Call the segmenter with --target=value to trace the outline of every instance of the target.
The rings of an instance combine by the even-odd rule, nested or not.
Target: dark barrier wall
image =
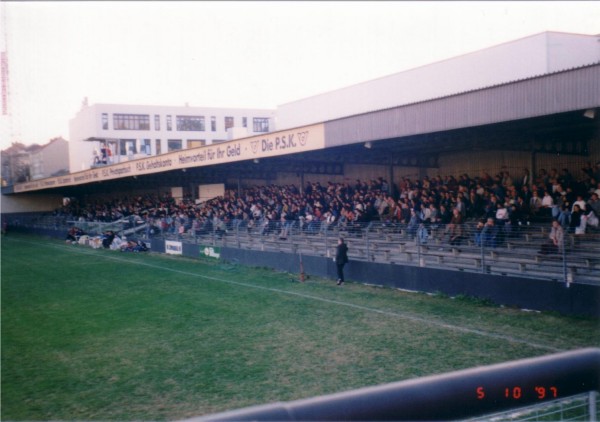
[[[564,314],[600,317],[600,286],[573,283],[567,288],[565,284],[556,281],[494,275],[429,268],[385,264],[360,261],[351,261],[345,268],[345,275],[348,280],[377,285],[429,293],[443,293],[451,296],[464,295],[489,300],[497,304],[525,309],[544,311],[554,311]],[[220,248],[221,259],[255,267],[267,267],[300,275],[300,255],[281,252],[256,251],[225,247]],[[308,275],[330,278],[333,282],[336,277],[335,265],[330,257],[302,256],[304,271]],[[10,227],[14,231],[64,239],[67,232],[48,229],[30,229],[23,227]],[[200,257],[201,246],[196,244],[182,243],[182,255],[193,258]],[[154,238],[151,242],[151,251],[165,254],[165,243],[163,239]]]
[[[161,253],[165,253],[165,243],[163,239],[160,239],[154,238],[152,239],[151,240],[151,251],[154,252]]]
[[[518,308],[545,311],[555,311],[569,315],[580,315],[600,317],[600,286],[581,284],[572,284],[567,288],[565,284],[554,281],[494,275],[410,266],[393,265],[359,261],[352,261],[345,268],[345,275],[348,280],[377,285],[430,293],[438,292],[452,296],[465,295],[490,300],[495,303]],[[245,250],[223,247],[221,251],[221,259],[258,267],[269,267],[296,274],[300,273],[299,255],[277,252],[266,252]],[[335,266],[331,258],[308,256],[302,256],[305,274],[335,279]]]
[[[8,233],[14,232],[16,233],[33,234],[41,236],[44,236],[52,238],[62,239],[66,239],[67,234],[67,230],[59,230],[48,228],[36,228],[34,229],[23,226],[8,226]]]

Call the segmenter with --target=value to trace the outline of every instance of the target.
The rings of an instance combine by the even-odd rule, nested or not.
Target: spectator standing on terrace
[[[537,190],[533,190],[532,196],[529,202],[529,209],[532,216],[537,216],[539,213],[542,207],[542,199],[540,198]]]
[[[498,226],[503,227],[509,220],[509,212],[507,206],[503,203],[499,203],[497,207],[495,218],[498,225]]]
[[[484,203],[480,193],[479,195],[475,189],[471,189],[469,193],[469,198],[468,200],[470,205],[468,210],[468,214],[472,217],[480,217],[483,213]]]
[[[564,244],[564,233],[563,229],[558,220],[553,220],[548,242],[542,245],[540,253],[544,255],[552,253],[562,253],[563,248]]]
[[[551,215],[552,213],[552,209],[554,205],[554,200],[549,191],[547,190],[546,190],[542,199],[542,207],[545,211],[546,215]]]
[[[410,238],[414,238],[421,222],[421,220],[419,216],[419,214],[415,208],[411,208],[410,211],[410,218],[407,225],[407,233]]]
[[[482,222],[478,225],[475,239],[475,243],[479,246],[487,247],[491,247],[495,248],[499,242],[498,236],[499,234],[498,227],[495,225],[494,218],[488,218],[484,225]]]
[[[588,202],[588,204],[591,209],[595,214],[596,216],[600,216],[600,201],[599,196],[597,193],[593,193],[590,198]]]
[[[533,196],[533,194],[528,185],[524,185],[520,190],[520,192],[516,191],[518,196],[522,197],[525,203],[530,204]]]
[[[553,218],[558,219],[559,223],[565,228],[569,227],[570,221],[571,213],[569,209],[568,203],[562,202],[559,199],[557,206],[553,208]]]
[[[323,214],[320,229],[320,233],[325,234],[331,225],[334,224],[336,218],[330,210],[328,210]]]
[[[407,224],[410,219],[411,214],[410,211],[409,207],[406,201],[404,200],[398,200],[398,205],[396,209],[396,214],[394,218],[395,222],[402,224]]]
[[[582,220],[585,220],[586,227],[590,227],[591,229],[596,230],[599,228],[600,220],[599,222],[598,214],[594,211],[590,205],[587,205],[584,212],[582,216]]]
[[[440,210],[437,209],[434,202],[431,202],[429,206],[429,222],[430,224],[432,229],[436,229],[438,228],[441,221],[441,219]]]
[[[513,180],[508,171],[504,171],[502,175],[502,177],[501,184],[506,188],[513,186]]]
[[[442,204],[441,206],[440,204],[439,220],[440,224],[444,226],[451,222],[452,217],[452,213],[448,210],[447,206]]]
[[[449,236],[449,244],[453,246],[457,246],[461,244],[464,237],[464,233],[463,220],[462,216],[456,207],[453,211],[453,216],[451,221],[447,228]]]
[[[459,192],[456,198],[456,203],[455,208],[458,209],[463,219],[466,218],[466,213],[467,207],[464,198],[463,193]]]
[[[292,211],[292,208],[287,211],[282,212],[280,217],[282,225],[282,229],[280,233],[279,238],[283,240],[287,239],[288,234],[297,216],[297,213]]]
[[[585,223],[582,227],[582,213],[581,209],[578,204],[573,204],[573,210],[570,214],[570,218],[568,226],[569,228],[569,233],[581,234],[585,234]]]
[[[586,203],[584,200],[582,195],[577,195],[577,199],[573,202],[572,211],[574,210],[575,205],[578,205],[580,209],[581,210],[585,210]]]
[[[345,265],[348,261],[348,255],[347,257],[348,248],[342,237],[339,237],[336,249],[336,255],[333,261],[336,263],[337,275],[337,285],[341,285],[345,282],[344,277],[343,269]]]

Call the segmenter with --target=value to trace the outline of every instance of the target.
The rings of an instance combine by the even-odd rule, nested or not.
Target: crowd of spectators
[[[228,230],[250,229],[262,234],[274,234],[286,239],[290,227],[295,224],[308,233],[322,232],[337,224],[350,230],[374,221],[405,229],[409,236],[427,237],[432,229],[443,229],[449,243],[458,245],[469,234],[476,243],[494,246],[517,227],[539,221],[550,223],[553,218],[567,231],[578,234],[597,229],[600,212],[600,161],[594,166],[589,162],[582,170],[583,177],[575,178],[568,169],[541,170],[533,177],[526,168],[516,178],[505,168],[492,177],[485,172],[474,178],[467,174],[429,177],[418,180],[405,177],[397,184],[391,184],[383,178],[337,182],[308,182],[302,189],[294,185],[273,185],[249,187],[241,190],[227,189],[224,195],[197,205],[190,197],[177,200],[168,195],[147,195],[81,204],[73,202],[56,211],[56,214],[80,221],[112,221],[126,219],[132,225],[138,220],[146,222],[147,235],[162,233],[200,235],[207,232],[221,235]],[[464,224],[472,222],[472,234],[466,233]]]
[[[96,249],[102,247],[106,249],[119,250],[123,252],[143,252],[148,251],[148,248],[144,241],[137,239],[126,239],[120,236],[112,230],[106,230],[100,235],[94,236],[90,236],[83,230],[77,226],[73,226],[68,231],[65,240],[67,244],[77,245],[81,244],[90,246]]]

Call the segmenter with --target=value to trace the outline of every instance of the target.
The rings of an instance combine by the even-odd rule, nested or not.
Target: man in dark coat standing
[[[336,248],[336,255],[334,259],[337,269],[337,285],[340,285],[344,283],[344,278],[343,269],[344,265],[348,262],[348,255],[347,257],[348,248],[344,241],[344,239],[340,237],[338,240],[338,244]]]

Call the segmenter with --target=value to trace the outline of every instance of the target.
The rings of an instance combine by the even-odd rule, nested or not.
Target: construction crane
[[[6,6],[6,2],[0,2],[0,27],[2,28],[2,32],[0,42],[0,68],[1,90],[1,109],[2,116],[9,116],[9,101],[10,89],[9,82],[8,35],[7,29]]]

